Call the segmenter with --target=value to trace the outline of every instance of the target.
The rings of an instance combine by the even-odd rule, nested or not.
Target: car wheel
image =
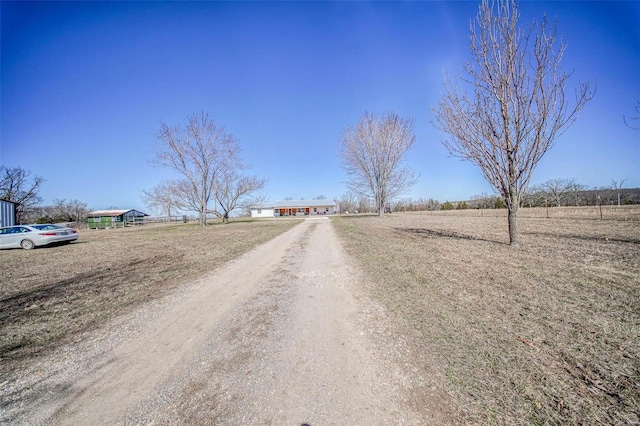
[[[28,239],[26,239],[21,242],[21,247],[24,249],[29,250],[35,248],[35,246],[34,242]]]

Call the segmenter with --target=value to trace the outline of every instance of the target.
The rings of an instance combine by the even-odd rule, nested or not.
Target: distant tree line
[[[51,205],[39,206],[34,209],[32,215],[28,218],[27,222],[34,223],[68,223],[72,222],[79,223],[87,222],[87,214],[91,211],[86,203],[75,199],[70,200],[60,199],[55,199]]]
[[[640,188],[623,188],[624,180],[620,181],[612,180],[610,185],[590,189],[585,185],[577,183],[574,179],[553,179],[543,183],[530,187],[523,196],[523,207],[566,206],[623,205],[636,204],[640,204]]]
[[[521,208],[544,207],[590,206],[605,205],[625,205],[640,204],[640,188],[622,188],[623,181],[613,181],[610,185],[590,189],[585,185],[577,183],[575,179],[553,179],[542,183],[532,186],[523,194]],[[395,212],[436,211],[475,209],[502,209],[507,208],[501,197],[484,193],[471,196],[469,200],[459,201],[446,201],[442,203],[432,198],[421,198],[417,199],[407,198],[395,200],[391,203],[391,210]],[[344,194],[341,202],[348,206],[352,206]]]
[[[392,211],[402,212],[423,211],[440,211],[455,210],[478,209],[495,209],[506,208],[506,207],[500,196],[491,196],[487,194],[474,195],[470,200],[458,201],[446,201],[442,203],[432,198],[420,198],[415,200],[411,198],[406,198],[394,201],[392,204]]]
[[[375,204],[372,198],[362,194],[359,194],[349,190],[343,194],[340,198],[335,198],[334,201],[336,204],[340,214],[361,213],[369,213],[376,212]]]

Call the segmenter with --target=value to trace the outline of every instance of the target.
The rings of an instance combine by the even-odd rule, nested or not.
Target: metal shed
[[[144,217],[149,215],[145,213],[132,209],[126,210],[101,210],[90,212],[87,216],[87,225],[89,229],[97,229],[116,228],[135,225],[140,225],[144,224]]]
[[[6,200],[0,200],[0,227],[10,226],[15,225],[16,215],[16,208],[17,204],[13,202]]]

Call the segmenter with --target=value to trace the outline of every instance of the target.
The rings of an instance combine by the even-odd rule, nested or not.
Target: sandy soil
[[[401,336],[389,328],[383,308],[372,303],[357,285],[363,278],[342,249],[328,218],[312,218],[177,292],[93,333],[34,364],[11,383],[0,384],[11,402],[0,416],[0,420],[16,424],[271,424],[439,424],[456,422],[446,413],[449,404],[435,377],[431,383],[428,372],[415,373],[407,362],[411,356]],[[421,389],[419,404],[411,389]]]

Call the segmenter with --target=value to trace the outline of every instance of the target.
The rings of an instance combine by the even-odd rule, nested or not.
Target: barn
[[[144,223],[144,217],[149,215],[145,213],[132,209],[126,210],[99,210],[91,212],[87,215],[87,224],[89,229],[97,229],[116,228],[135,225],[140,225]]]
[[[329,215],[334,214],[336,210],[336,205],[333,201],[325,199],[319,200],[288,200],[259,204],[255,205],[251,207],[251,217],[260,218],[271,217],[294,216]]]
[[[6,200],[0,200],[0,227],[3,227],[15,225],[16,217],[16,208],[17,204],[13,202]]]

